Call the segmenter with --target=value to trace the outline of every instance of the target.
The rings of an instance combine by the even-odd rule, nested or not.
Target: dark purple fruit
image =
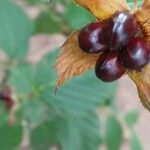
[[[79,47],[84,51],[88,53],[99,53],[108,50],[115,50],[120,49],[123,47],[127,46],[128,43],[134,38],[139,35],[140,28],[134,16],[128,12],[127,11],[125,12],[119,12],[115,13],[112,17],[106,20],[88,24],[88,25],[83,28],[80,32],[78,37]]]
[[[104,39],[108,38],[103,36],[106,35],[107,37],[108,33],[107,35],[108,30],[106,30],[107,26],[107,25],[104,21],[99,22],[91,23],[84,27],[80,32],[78,38],[79,46],[84,52],[89,53],[99,53],[108,49],[108,44],[106,44],[106,40]]]
[[[7,109],[11,109],[13,107],[14,103],[14,102],[12,98],[12,92],[10,88],[8,87],[4,88],[1,92],[0,90],[0,99],[4,101],[6,105]]]
[[[144,38],[139,38],[141,37],[133,39],[128,45],[127,48],[122,51],[121,56],[123,58],[121,58],[123,62],[123,64],[126,68],[131,69],[138,70],[144,67],[150,60],[150,47],[148,46],[148,42],[146,42]]]
[[[10,88],[6,88],[1,91],[0,92],[0,99],[6,101],[8,101],[12,99],[11,95],[12,97],[11,93],[12,95],[11,90]]]
[[[110,48],[111,50],[115,50],[125,46],[127,46],[127,45],[130,41],[132,39],[136,36],[139,30],[139,26],[136,20],[135,21],[135,17],[128,12],[119,12],[115,14],[109,19],[108,20],[109,24],[112,24],[112,33],[110,41]]]
[[[115,52],[105,53],[101,54],[97,62],[95,69],[96,76],[103,81],[108,82],[110,82],[116,80],[122,76],[125,72],[125,69],[121,63],[119,57],[119,53],[117,51],[113,51]]]

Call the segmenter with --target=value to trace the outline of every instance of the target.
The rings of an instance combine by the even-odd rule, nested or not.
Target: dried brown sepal
[[[140,72],[131,72],[128,74],[130,77],[135,83],[137,87],[140,99],[141,99],[141,101],[146,108],[150,111],[150,64],[148,65]]]
[[[55,67],[57,71],[58,75],[57,83],[57,87],[61,86],[64,82],[64,81],[69,79],[70,78],[74,76],[77,76],[81,74],[90,69],[93,69],[95,66],[96,60],[97,60],[99,55],[97,54],[92,54],[94,55],[88,54],[84,52],[79,48],[78,41],[78,37],[79,31],[75,31],[77,32],[72,33],[65,43],[64,44],[61,49],[61,53],[60,56],[58,56]]]
[[[93,15],[97,17],[97,19],[104,20],[102,19],[106,19],[108,18],[117,11],[124,11],[129,9],[129,8],[125,0],[75,0],[76,3],[81,6],[85,8],[90,11]]]

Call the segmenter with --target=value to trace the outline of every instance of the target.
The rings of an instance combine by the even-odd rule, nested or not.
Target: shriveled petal
[[[134,81],[137,86],[138,92],[139,92],[139,96],[141,100],[141,101],[146,108],[150,111],[150,64],[148,65],[140,72],[130,72],[129,75],[133,81]]]
[[[89,69],[91,69],[95,67],[96,60],[97,60],[99,55],[95,54],[91,55],[84,52],[79,48],[78,41],[78,37],[79,31],[77,31],[71,34],[71,35],[64,44],[61,49],[61,53],[59,57],[57,59],[55,67],[57,70],[58,76],[57,83],[57,87],[61,86],[64,82],[66,80],[67,80],[72,77],[75,76],[79,75],[83,73]]]
[[[125,0],[75,0],[76,3],[85,8],[88,10],[99,19],[101,20],[106,19],[110,17],[112,15],[117,11],[122,11],[127,10],[129,9],[127,4]]]

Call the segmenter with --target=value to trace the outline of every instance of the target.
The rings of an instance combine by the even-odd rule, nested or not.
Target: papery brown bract
[[[134,81],[137,87],[140,99],[141,99],[141,101],[146,108],[150,111],[150,64],[146,66],[143,70],[139,72],[135,71],[129,73],[130,78]]]
[[[97,60],[99,55],[95,54],[88,54],[84,52],[79,48],[78,41],[78,37],[79,31],[77,31],[70,35],[70,36],[64,44],[61,49],[61,53],[59,57],[58,55],[57,61],[55,67],[57,69],[58,75],[57,83],[57,87],[61,86],[64,82],[66,80],[67,80],[72,77],[75,76],[79,75],[83,73],[89,69],[93,69],[95,67],[96,61]]]

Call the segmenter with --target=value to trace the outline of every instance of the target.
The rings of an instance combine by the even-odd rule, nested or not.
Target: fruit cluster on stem
[[[103,81],[108,82],[116,80],[121,77],[125,73],[127,69],[130,70],[136,70],[140,71],[143,67],[149,63],[150,59],[150,43],[144,39],[143,32],[142,34],[142,29],[138,23],[133,15],[126,11],[124,12],[118,12],[116,13],[108,19],[106,20],[93,22],[84,27],[80,32],[78,36],[78,40],[79,46],[84,52],[91,54],[100,53],[99,59],[97,61],[95,68],[95,72],[97,77]]]

